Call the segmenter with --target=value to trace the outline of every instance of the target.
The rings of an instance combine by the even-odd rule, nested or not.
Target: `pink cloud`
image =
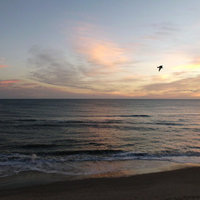
[[[79,24],[75,29],[75,32],[72,39],[73,43],[72,45],[75,49],[75,50],[89,65],[90,66],[85,73],[88,76],[95,76],[97,75],[114,73],[120,70],[120,67],[128,63],[129,62],[130,64],[130,59],[127,54],[128,50],[127,48],[123,48],[118,44],[110,40],[105,37],[105,33],[98,27],[91,24],[85,23],[81,23],[83,24]]]
[[[0,65],[0,69],[1,68],[9,67],[9,65]]]
[[[118,63],[122,63],[128,61],[128,59],[125,55],[125,51],[121,48],[117,46],[117,44],[111,42],[100,40],[84,37],[80,37],[79,40],[80,40],[80,44],[78,44],[78,51],[86,56],[90,62],[96,63],[96,64],[104,66],[112,67],[116,66],[113,64]],[[86,44],[87,45],[82,45],[82,44]]]
[[[18,79],[9,79],[11,80],[6,80],[0,81],[0,84],[12,84],[17,83],[22,81]]]

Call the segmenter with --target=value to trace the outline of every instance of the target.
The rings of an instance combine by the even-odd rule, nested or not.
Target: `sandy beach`
[[[135,199],[140,200],[151,200],[149,199],[158,200],[179,200],[200,199],[200,167],[190,167],[192,168],[180,169],[171,171],[154,173],[149,174],[137,175],[128,177],[114,178],[96,178],[79,180],[67,181],[62,181],[54,183],[48,184],[38,185],[26,187],[14,188],[6,188],[0,190],[0,199],[3,200],[47,200],[45,199],[52,200],[60,199],[81,200],[127,200]]]

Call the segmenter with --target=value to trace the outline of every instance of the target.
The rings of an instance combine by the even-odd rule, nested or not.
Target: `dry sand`
[[[131,176],[132,177],[112,178],[96,178],[80,180],[66,181],[59,182],[43,185],[39,185],[35,186],[18,188],[12,189],[0,189],[0,199],[3,200],[60,200],[64,199],[71,200],[194,200],[200,200],[200,167],[191,167],[193,168],[182,169],[164,172],[155,173]]]

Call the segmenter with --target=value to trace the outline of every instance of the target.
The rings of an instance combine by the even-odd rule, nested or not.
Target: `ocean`
[[[15,100],[0,99],[0,178],[12,176],[21,172],[40,172],[50,174],[60,174],[70,178],[96,175],[98,176],[131,171],[144,170],[157,167],[164,167],[171,164],[200,164],[200,100],[129,100],[89,99],[21,99]]]

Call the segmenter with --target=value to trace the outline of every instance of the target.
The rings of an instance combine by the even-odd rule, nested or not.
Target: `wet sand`
[[[68,200],[189,200],[191,199],[200,200],[200,167],[190,167],[192,168],[181,169],[170,171],[147,174],[116,178],[93,178],[80,180],[62,181],[57,182],[48,184],[39,185],[16,188],[8,188],[0,189],[0,199],[3,200],[54,200],[70,199]]]

